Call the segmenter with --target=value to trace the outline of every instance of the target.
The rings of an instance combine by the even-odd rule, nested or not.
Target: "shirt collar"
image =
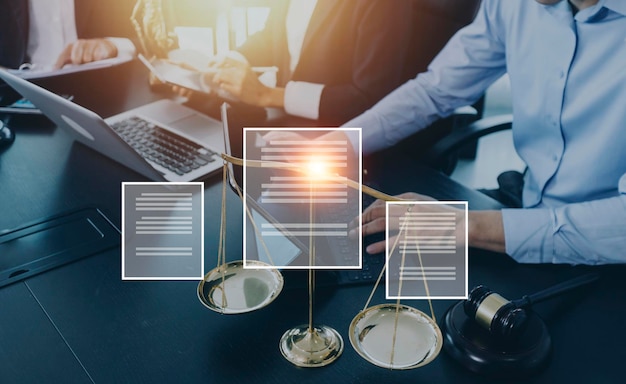
[[[599,0],[597,4],[576,13],[575,19],[580,22],[592,22],[604,18],[608,12],[606,11],[612,11],[622,16],[626,16],[626,1],[622,0]],[[568,0],[563,0],[555,4],[542,6],[554,16],[560,19],[571,20],[572,18],[572,7]]]
[[[622,15],[622,16],[626,16],[626,1],[622,0],[600,0],[598,4],[598,5],[603,4],[601,5],[613,11]]]
[[[623,0],[599,0],[598,3],[593,6],[589,7],[578,12],[575,18],[581,22],[591,22],[605,18],[607,15],[608,11],[612,11],[622,16],[626,16],[626,2]]]

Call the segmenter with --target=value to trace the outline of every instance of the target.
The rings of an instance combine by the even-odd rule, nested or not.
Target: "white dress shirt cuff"
[[[323,84],[318,84],[305,82],[291,81],[287,83],[285,88],[284,103],[284,108],[287,114],[315,120],[319,119],[319,109],[321,96],[324,86]]]
[[[506,253],[520,263],[540,263],[553,262],[554,254],[554,232],[559,229],[554,229],[554,224],[555,220],[553,211],[548,209],[502,209],[502,216],[504,228]]]
[[[117,58],[128,58],[130,59],[134,57],[136,53],[136,50],[134,45],[130,40],[126,38],[112,37],[107,37],[107,39],[115,45],[118,53]]]

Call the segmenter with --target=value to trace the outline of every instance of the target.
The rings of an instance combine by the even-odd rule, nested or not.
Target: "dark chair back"
[[[412,33],[411,51],[405,66],[405,77],[412,78],[426,70],[432,60],[458,30],[472,22],[480,6],[481,0],[409,0],[414,2],[414,25]],[[450,134],[457,127],[466,125],[482,117],[484,101],[484,96],[474,106],[477,112],[475,115],[454,115],[436,122],[432,125],[407,138],[393,147],[364,159],[364,166],[373,164],[391,154],[404,153],[407,159],[422,161],[422,156],[439,141]],[[467,158],[475,155],[475,145],[463,148],[464,152],[468,153]]]
[[[414,24],[412,33],[411,50],[406,64],[405,73],[411,78],[421,72],[425,71],[432,60],[459,29],[472,22],[480,5],[481,0],[412,0],[414,4]]]

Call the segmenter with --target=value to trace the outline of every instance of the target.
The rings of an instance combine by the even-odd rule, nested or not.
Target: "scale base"
[[[546,326],[542,319],[532,311],[528,311],[529,316],[527,328],[520,335],[518,339],[510,341],[504,341],[494,336],[487,330],[481,327],[472,319],[468,318],[463,309],[463,302],[460,302],[449,308],[444,317],[441,326],[444,337],[444,344],[443,348],[451,357],[470,370],[477,373],[494,377],[516,377],[532,375],[545,366],[550,356],[551,346],[551,339]]]
[[[311,331],[308,324],[304,324],[291,329],[284,333],[280,341],[280,350],[283,355],[288,361],[297,366],[304,367],[319,367],[327,365],[333,362],[340,356],[343,351],[343,340],[338,332],[332,328],[324,325],[314,326]]]

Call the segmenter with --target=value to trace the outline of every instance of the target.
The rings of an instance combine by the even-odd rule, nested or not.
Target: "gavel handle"
[[[519,308],[526,308],[531,306],[532,304],[544,301],[584,285],[597,281],[600,277],[598,273],[590,273],[566,281],[530,295],[526,295],[519,299],[511,301]]]

